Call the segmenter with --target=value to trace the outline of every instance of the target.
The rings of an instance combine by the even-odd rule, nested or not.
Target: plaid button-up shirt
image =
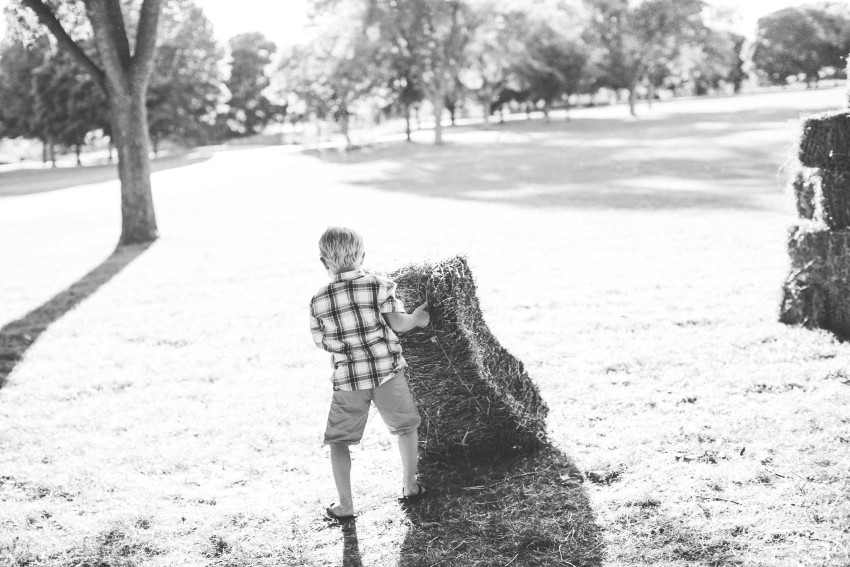
[[[312,298],[310,308],[310,326],[314,342],[319,347],[331,353],[334,371],[331,379],[335,390],[359,390],[377,387],[399,369],[406,365],[398,338],[384,320],[382,313],[405,312],[403,303],[395,297],[396,284],[388,279],[356,270],[338,274]]]

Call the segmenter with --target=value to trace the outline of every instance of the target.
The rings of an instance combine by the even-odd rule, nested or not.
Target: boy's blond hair
[[[319,242],[320,255],[326,262],[329,268],[338,269],[352,265],[360,260],[364,250],[363,239],[359,233],[346,227],[328,227],[321,236]]]

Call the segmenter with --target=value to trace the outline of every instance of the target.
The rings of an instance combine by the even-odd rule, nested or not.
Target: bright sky
[[[260,31],[279,45],[287,45],[295,43],[307,36],[305,29],[307,10],[307,0],[195,0],[203,8],[214,24],[218,37],[222,42],[239,33],[254,31]],[[736,8],[738,14],[735,29],[748,37],[752,37],[757,19],[764,14],[789,6],[815,2],[812,0],[747,0],[743,2],[732,0],[708,0],[712,5]],[[0,36],[4,33],[5,22],[0,17]],[[9,4],[11,0],[0,0],[0,9]]]

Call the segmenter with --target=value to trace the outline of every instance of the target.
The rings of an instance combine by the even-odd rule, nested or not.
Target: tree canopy
[[[226,119],[232,134],[243,135],[259,133],[265,126],[272,122],[281,110],[269,100],[264,92],[271,84],[266,70],[272,63],[277,46],[258,31],[235,36],[229,41],[231,53],[230,77],[224,82],[230,94],[228,103],[230,110]]]
[[[772,12],[758,20],[756,37],[754,41],[752,60],[759,72],[771,83],[784,84],[791,78],[801,78],[807,82],[817,82],[823,72],[828,70],[835,74],[844,70],[846,55],[850,49],[850,16],[836,4],[824,4],[813,6],[791,7]]]

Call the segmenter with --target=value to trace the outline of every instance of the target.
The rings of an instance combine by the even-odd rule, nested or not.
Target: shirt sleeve
[[[381,313],[393,313],[395,312],[406,313],[403,302],[395,296],[397,284],[389,279],[378,279],[379,284],[378,299],[379,309]]]
[[[317,347],[324,349],[323,340],[323,327],[321,323],[314,315],[312,303],[309,310],[310,324],[311,333],[313,340]]]

